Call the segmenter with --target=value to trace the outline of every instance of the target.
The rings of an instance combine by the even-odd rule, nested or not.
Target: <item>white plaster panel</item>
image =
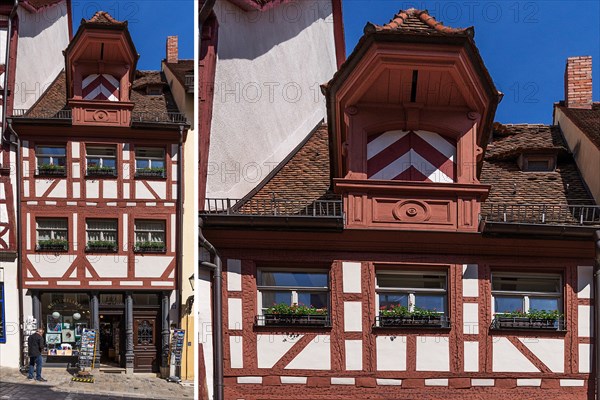
[[[448,386],[448,379],[425,379],[425,386]]]
[[[462,282],[463,286],[463,296],[468,297],[479,297],[479,283],[478,264],[464,264],[463,267],[463,278]]]
[[[128,183],[123,183],[123,193],[124,199],[129,199],[130,197],[130,184]]]
[[[307,377],[287,376],[281,376],[281,383],[284,384],[306,384],[307,382]]]
[[[577,268],[578,272],[578,283],[577,292],[578,298],[592,298],[592,293],[591,291],[593,279],[593,266],[580,266]]]
[[[347,332],[362,332],[362,319],[363,315],[362,310],[362,302],[348,301],[344,303],[344,330]]]
[[[416,349],[416,371],[449,371],[449,343],[447,337],[433,337],[421,336],[416,339],[417,344]]]
[[[538,378],[539,379],[517,379],[517,386],[520,387],[537,387],[541,386],[541,384],[542,380]]]
[[[166,198],[166,186],[167,186],[166,182],[162,181],[147,181],[147,182],[157,195],[158,195],[159,199],[165,200]]]
[[[53,182],[55,180],[51,179],[35,179],[35,193],[36,197],[41,197],[49,188]]]
[[[402,382],[402,380],[398,379],[390,379],[378,378],[376,379],[377,385],[384,386],[401,386]]]
[[[123,237],[123,251],[128,251],[128,234],[127,236],[128,228],[128,214],[124,214],[122,215],[123,227],[123,232],[126,234],[122,235]]]
[[[77,239],[78,237],[78,214],[74,212],[73,217],[73,233],[71,238],[73,245],[73,250],[77,251],[78,245]]]
[[[591,320],[592,322],[592,307],[587,305],[578,305],[578,335],[581,337],[591,337],[593,333],[592,325]]]
[[[171,198],[172,200],[176,200],[177,198],[177,184],[172,184]]]
[[[237,383],[240,384],[262,384],[262,377],[254,376],[250,376],[252,377],[238,377],[237,379]]]
[[[584,380],[572,379],[560,379],[560,386],[569,387],[580,387],[584,386]]]
[[[159,286],[163,286],[168,287],[174,286],[174,284],[173,282],[161,281],[151,281],[151,286],[155,287]]]
[[[495,337],[493,340],[493,363],[492,370],[495,372],[539,372],[538,368],[533,365],[507,338],[501,337]]]
[[[173,256],[135,256],[135,278],[159,278],[165,271],[173,260]]]
[[[29,197],[30,195],[30,189],[29,180],[25,180],[23,187],[23,194],[25,198]]]
[[[91,281],[88,283],[92,286],[112,286],[112,281]]]
[[[592,357],[591,348],[591,344],[583,343],[579,343],[579,360],[578,364],[580,373],[587,373],[591,372],[591,365]]]
[[[177,179],[177,172],[178,166],[175,164],[170,167],[172,168],[171,175],[172,178],[175,182]]]
[[[471,385],[474,386],[494,386],[495,384],[495,380],[493,379],[471,379]]]
[[[9,218],[8,214],[7,205],[5,204],[0,204],[0,222],[3,223],[7,223],[9,222]],[[4,199],[4,197],[1,198]]]
[[[472,342],[464,341],[464,368],[465,372],[479,372],[479,342]]]
[[[258,368],[272,368],[281,358],[284,355],[289,351],[298,340],[305,335],[300,335],[297,337],[292,337],[288,335],[268,334],[270,335],[257,335],[257,350]]]
[[[81,281],[77,281],[79,280],[75,281],[56,281],[57,285],[61,286],[65,286],[80,285],[81,283]]]
[[[99,189],[100,181],[98,180],[88,180],[85,182],[86,188],[86,197],[89,198],[99,198]]]
[[[67,255],[60,255],[56,256],[49,254],[36,254],[32,255],[27,255],[28,259],[41,278],[59,278],[64,275],[72,264],[73,260]]]
[[[363,356],[362,349],[362,340],[345,340],[345,356],[346,370],[363,370],[362,361]]]
[[[553,372],[560,373],[564,372],[564,339],[527,338],[519,338],[519,340]]]
[[[406,336],[377,336],[376,343],[377,370],[382,371],[406,371]]]
[[[97,274],[102,278],[126,278],[128,268],[127,257],[121,257],[114,255],[109,256],[91,255],[85,256]]]
[[[178,157],[178,144],[171,144],[171,157],[172,161],[177,161]]]
[[[74,198],[78,198],[81,196],[80,191],[80,183],[78,182],[74,182],[73,185],[73,196]]]
[[[228,301],[228,328],[232,330],[238,330],[242,329],[243,325],[242,310],[242,299],[234,298],[229,298]]]
[[[227,291],[242,291],[241,270],[241,260],[235,259],[227,259]]]
[[[73,163],[72,166],[71,170],[72,176],[75,179],[79,179],[81,175],[80,168],[80,163]]]
[[[478,303],[463,303],[463,334],[479,334],[479,307]]]
[[[135,184],[136,195],[135,195],[137,199],[155,199],[155,198],[152,194],[143,183],[144,182],[136,181]]]
[[[117,182],[113,180],[104,180],[103,183],[103,197],[107,199],[115,199],[118,197]]]
[[[230,336],[230,360],[231,368],[243,368],[243,336]]]
[[[60,198],[66,198],[67,196],[67,184],[66,180],[62,179],[61,179],[54,189],[53,189],[49,195],[49,197]]]
[[[171,219],[170,223],[171,231],[171,247],[172,251],[176,251],[176,234],[177,230],[176,221],[176,214],[171,214]]]
[[[318,370],[329,370],[331,367],[330,340],[330,335],[317,335],[284,369],[295,369]]]
[[[128,143],[124,143],[126,144],[123,144],[123,153],[122,151],[123,160],[127,161],[128,160],[130,159],[130,147]]]
[[[361,263],[357,262],[342,262],[343,278],[343,289],[344,293],[361,293]]]
[[[343,377],[332,377],[330,382],[331,382],[332,385],[355,385],[355,378]]]
[[[79,158],[80,156],[80,143],[78,142],[72,142],[72,157],[75,158]]]
[[[27,250],[31,250],[32,248],[32,241],[31,222],[31,214],[27,212],[26,217],[26,244]]]
[[[144,282],[142,281],[121,281],[120,284],[122,286],[143,286]]]

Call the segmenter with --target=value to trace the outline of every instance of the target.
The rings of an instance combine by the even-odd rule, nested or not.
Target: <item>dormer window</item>
[[[158,96],[163,95],[163,86],[161,85],[150,85],[146,87],[146,94],[149,96]]]
[[[522,155],[519,160],[519,165],[522,171],[527,172],[554,172],[556,164],[556,160],[555,156],[551,155]]]
[[[84,100],[96,100],[119,101],[119,92],[120,84],[118,79],[109,74],[91,74],[82,80],[82,95]]]

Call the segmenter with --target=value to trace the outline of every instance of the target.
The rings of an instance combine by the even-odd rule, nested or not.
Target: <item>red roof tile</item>
[[[453,28],[444,26],[442,22],[436,21],[434,17],[430,15],[427,10],[419,10],[413,8],[406,10],[400,10],[386,25],[378,25],[368,22],[364,29],[364,33],[373,32],[386,32],[384,31],[417,34],[440,34],[453,35],[455,34],[473,36],[474,32],[473,27],[465,28]]]
[[[185,77],[190,75],[193,76],[194,74],[194,60],[178,60],[178,63],[169,63],[165,62],[165,67],[169,68],[181,85],[185,87]]]
[[[557,153],[566,153],[568,150],[558,126],[551,126],[536,124],[522,124],[514,125],[510,124],[504,125],[495,122],[492,140],[488,144],[485,156],[486,160],[499,160],[511,158],[525,152],[530,153],[536,152]]]
[[[585,135],[589,137],[592,142],[600,149],[600,103],[592,103],[592,109],[575,109],[566,107],[562,104],[556,105]]]
[[[122,22],[115,19],[107,12],[103,11],[98,11],[88,20],[83,19],[81,24],[94,24],[109,25],[113,25],[124,26],[128,23],[125,21]]]

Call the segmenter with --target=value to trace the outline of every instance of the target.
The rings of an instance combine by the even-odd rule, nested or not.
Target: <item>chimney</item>
[[[167,63],[177,63],[178,61],[178,36],[168,36],[167,38],[166,49],[166,59]]]
[[[565,105],[569,108],[592,109],[592,56],[582,56],[580,57],[568,57],[565,72]]]

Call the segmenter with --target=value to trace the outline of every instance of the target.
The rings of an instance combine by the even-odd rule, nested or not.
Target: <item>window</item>
[[[294,270],[260,269],[258,273],[257,282],[258,290],[259,316],[257,321],[259,325],[292,325],[325,326],[329,324],[329,279],[328,272],[324,270]]]
[[[135,159],[136,177],[152,177],[165,178],[165,150],[161,148],[136,148],[135,153]]]
[[[68,246],[68,239],[67,218],[41,218],[36,220],[37,224],[37,238],[38,250],[49,250],[66,251]]]
[[[6,343],[6,334],[5,319],[5,315],[4,298],[5,300],[4,291],[4,282],[0,282],[0,343]]]
[[[522,155],[519,160],[519,163],[522,170],[526,172],[550,172],[554,171],[556,162],[555,161],[555,157],[552,155]]]
[[[117,220],[102,220],[90,219],[86,221],[87,225],[87,245],[86,249],[89,251],[95,250],[96,251],[116,251],[117,247]]]
[[[376,306],[379,311],[376,326],[414,326],[447,327],[447,276],[445,271],[407,271],[379,270],[376,275]]]
[[[66,175],[66,150],[65,146],[36,146],[37,174],[40,175]]]
[[[86,146],[87,170],[87,176],[116,176],[116,147],[106,147]]]
[[[141,252],[163,252],[166,250],[165,241],[165,221],[149,220],[135,220],[135,250]]]
[[[534,275],[520,274],[512,274],[494,273],[492,276],[492,291],[494,311],[495,314],[517,312],[529,313],[533,310],[560,311],[562,310],[561,302],[562,296],[560,275],[548,274],[538,274]]]

